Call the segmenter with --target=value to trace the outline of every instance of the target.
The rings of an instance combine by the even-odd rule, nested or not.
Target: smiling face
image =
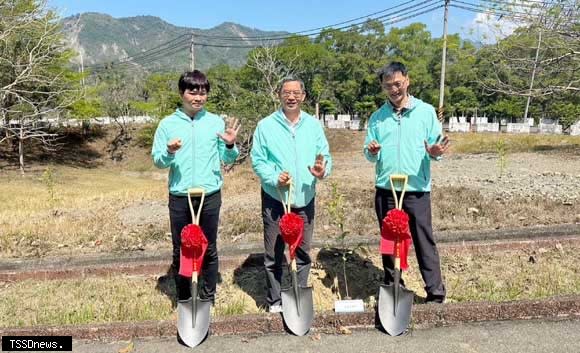
[[[301,85],[299,81],[289,81],[284,83],[280,90],[279,95],[282,105],[284,112],[289,113],[300,111],[301,104],[304,100],[305,96],[304,90],[302,90]]]
[[[200,89],[187,89],[181,94],[182,104],[182,108],[186,114],[192,117],[196,114],[201,110],[202,110],[204,105],[207,101],[207,92],[202,88]]]
[[[389,76],[384,76],[381,85],[388,97],[391,102],[394,106],[398,107],[402,106],[405,101],[407,97],[409,84],[409,77],[402,74],[402,73],[398,71]]]

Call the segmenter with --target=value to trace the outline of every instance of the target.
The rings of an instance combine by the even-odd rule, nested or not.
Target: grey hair
[[[299,78],[294,76],[285,76],[280,82],[277,89],[277,93],[281,91],[284,84],[288,82],[298,82],[300,83],[300,87],[303,92],[305,92],[305,85],[302,79]]]

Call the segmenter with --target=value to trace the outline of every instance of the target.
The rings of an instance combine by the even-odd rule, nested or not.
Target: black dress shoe
[[[441,295],[436,295],[428,294],[425,300],[425,303],[429,304],[430,303],[442,304],[444,301],[445,297]]]

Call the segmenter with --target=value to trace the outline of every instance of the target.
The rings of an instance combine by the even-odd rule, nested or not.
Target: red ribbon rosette
[[[208,242],[200,226],[195,224],[189,224],[182,229],[181,236],[181,249],[179,274],[186,277],[191,277],[193,272],[200,274],[203,262],[203,258],[208,245]]]
[[[381,254],[390,255],[395,255],[395,244],[399,243],[399,256],[401,260],[401,269],[405,271],[408,267],[408,260],[407,262],[408,253],[412,240],[409,225],[409,216],[405,211],[398,209],[392,209],[386,215],[382,222],[380,249]]]
[[[300,216],[295,213],[290,212],[283,215],[280,220],[279,225],[281,234],[284,241],[288,244],[289,248],[290,257],[292,260],[295,256],[296,249],[301,245],[303,239],[304,227],[304,220]]]

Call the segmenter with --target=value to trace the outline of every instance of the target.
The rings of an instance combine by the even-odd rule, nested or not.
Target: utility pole
[[[195,44],[194,35],[192,32],[191,39],[190,51],[191,55],[191,61],[190,65],[191,71],[194,71],[195,69]]]
[[[81,74],[81,80],[80,82],[82,87],[86,86],[85,85],[84,72],[84,63],[82,50],[83,49],[79,50],[80,58],[80,65],[79,70]]]
[[[444,86],[445,78],[446,60],[447,38],[448,18],[448,14],[449,4],[450,0],[445,0],[444,19],[443,39],[442,62],[441,71],[440,86],[440,90],[438,110],[438,117],[441,122],[443,122],[444,116]]]
[[[531,97],[534,81],[536,71],[538,62],[540,48],[541,44],[542,30],[540,27],[538,37],[538,44],[536,50],[534,63],[532,72],[531,77],[530,85],[527,100],[524,115],[524,123],[527,123],[526,119],[527,120],[530,102],[531,102]]]
[[[84,88],[85,84],[84,73],[84,68],[83,49],[81,45],[80,47],[80,38],[79,40],[79,46],[80,64],[79,71],[81,74],[81,78],[80,83],[83,88]],[[75,28],[80,34],[80,23],[82,15],[83,14],[79,14],[79,17],[75,24]]]

